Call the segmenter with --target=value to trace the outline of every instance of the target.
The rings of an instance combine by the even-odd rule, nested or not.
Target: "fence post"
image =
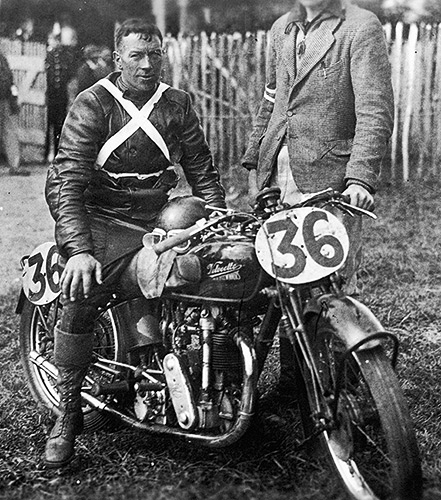
[[[403,181],[406,182],[409,180],[409,138],[414,94],[415,72],[415,68],[416,52],[418,36],[418,25],[412,24],[410,28],[407,48],[408,66],[408,85],[407,100],[403,123],[402,155],[403,159]]]
[[[433,101],[434,105],[433,108],[434,118],[433,122],[434,128],[434,132],[431,139],[435,141],[435,145],[432,151],[432,172],[434,176],[438,175],[440,170],[439,163],[441,160],[441,24],[438,24],[436,32],[437,33],[436,48],[436,54],[433,93]]]
[[[207,137],[208,131],[208,111],[206,91],[207,87],[207,62],[208,64],[207,55],[207,48],[208,42],[206,33],[202,31],[200,38],[201,46],[200,44],[201,56],[200,62],[201,72],[202,102],[203,128],[204,132]]]
[[[395,182],[397,174],[397,154],[399,130],[399,123],[401,95],[401,84],[402,62],[403,27],[403,23],[397,23],[395,30],[395,41],[393,42],[391,54],[392,75],[395,98],[394,113],[394,127],[391,140],[391,180]]]
[[[423,35],[421,42],[421,69],[420,73],[422,91],[420,104],[421,116],[421,126],[419,127],[422,132],[422,137],[420,143],[420,150],[418,166],[418,178],[421,179],[432,171],[430,159],[432,155],[433,146],[432,127],[433,122],[432,101],[432,88],[434,72],[433,60],[434,54],[434,45],[432,41],[434,31],[432,25],[425,25]]]
[[[178,39],[169,38],[167,45],[170,62],[168,77],[173,84],[190,92],[195,98],[195,106],[201,117],[202,126],[211,145],[216,162],[226,175],[230,174],[232,166],[238,164],[255,117],[256,107],[260,101],[265,81],[266,50],[268,33],[264,31],[245,35],[213,34],[210,38],[204,33],[194,37],[180,35]],[[414,176],[425,177],[430,173],[434,175],[441,170],[438,164],[441,159],[441,88],[441,25],[424,28],[415,24],[407,26],[400,22],[393,26],[389,24],[384,26],[385,35],[389,45],[395,101],[394,116],[395,124],[391,139],[391,158],[390,177],[392,182],[407,181]]]

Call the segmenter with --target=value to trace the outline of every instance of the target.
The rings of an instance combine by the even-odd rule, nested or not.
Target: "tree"
[[[441,5],[439,0],[385,0],[383,4],[384,12],[388,19],[394,21],[401,20],[405,22],[421,22],[432,23],[441,21]]]
[[[36,30],[35,35],[37,40],[45,42],[54,22],[64,13],[69,14],[81,40],[81,44],[96,43],[105,43],[111,46],[113,42],[113,32],[115,21],[121,20],[130,17],[140,16],[154,19],[151,9],[151,0],[95,0],[91,1],[81,0],[20,0],[20,9],[17,8],[17,0],[1,0],[0,6],[1,10],[0,14],[2,21],[5,25],[5,35],[12,35],[15,30],[26,17],[32,17],[36,22]]]

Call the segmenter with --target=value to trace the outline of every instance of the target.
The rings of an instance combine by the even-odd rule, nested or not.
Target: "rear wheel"
[[[351,498],[358,500],[387,499],[404,500],[419,500],[422,494],[422,476],[418,448],[407,405],[396,375],[382,346],[357,351],[348,357],[344,356],[344,346],[330,328],[313,316],[306,326],[314,339],[313,352],[316,369],[315,375],[303,367],[304,392],[300,406],[306,437],[317,434],[327,457],[343,482]],[[336,385],[338,375],[340,381],[339,390]]]
[[[56,380],[51,370],[45,369],[42,363],[47,360],[53,367],[54,359],[54,328],[62,307],[57,299],[47,305],[37,306],[26,300],[21,313],[20,332],[20,349],[21,359],[28,386],[33,397],[37,403],[49,409],[56,415],[58,414],[59,396],[56,386]],[[95,342],[94,347],[94,352],[101,357],[112,360],[122,360],[125,355],[125,347],[118,336],[117,319],[115,312],[111,309],[102,314],[96,321],[94,327]],[[83,408],[85,429],[92,431],[99,430],[110,423],[109,417],[85,404]],[[87,386],[91,381],[101,382],[105,381],[110,382],[108,375],[91,366],[85,382]]]

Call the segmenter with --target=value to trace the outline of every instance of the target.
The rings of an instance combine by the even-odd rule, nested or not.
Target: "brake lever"
[[[340,199],[338,202],[332,201],[331,201],[324,205],[326,206],[327,205],[338,208],[342,213],[351,217],[355,217],[356,214],[351,210],[350,210],[347,208],[342,206]]]
[[[360,214],[365,215],[375,220],[378,218],[376,214],[367,210],[360,208],[340,200],[337,202],[348,210],[353,212],[357,212]]]

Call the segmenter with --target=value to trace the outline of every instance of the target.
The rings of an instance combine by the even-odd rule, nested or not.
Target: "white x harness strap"
[[[155,105],[170,86],[161,82],[156,91],[146,104],[139,110],[132,102],[124,98],[122,93],[110,80],[103,78],[97,82],[109,91],[112,95],[123,107],[132,118],[129,122],[116,133],[108,139],[99,152],[97,158],[95,165],[96,169],[101,169],[111,154],[140,128],[144,131],[147,135],[158,147],[162,152],[168,161],[171,162],[168,148],[164,140],[161,135],[152,123],[148,119]],[[125,176],[128,174],[115,174],[116,177]],[[130,174],[138,177],[142,176],[144,178],[145,176],[141,174]],[[108,174],[114,176],[110,173]]]

